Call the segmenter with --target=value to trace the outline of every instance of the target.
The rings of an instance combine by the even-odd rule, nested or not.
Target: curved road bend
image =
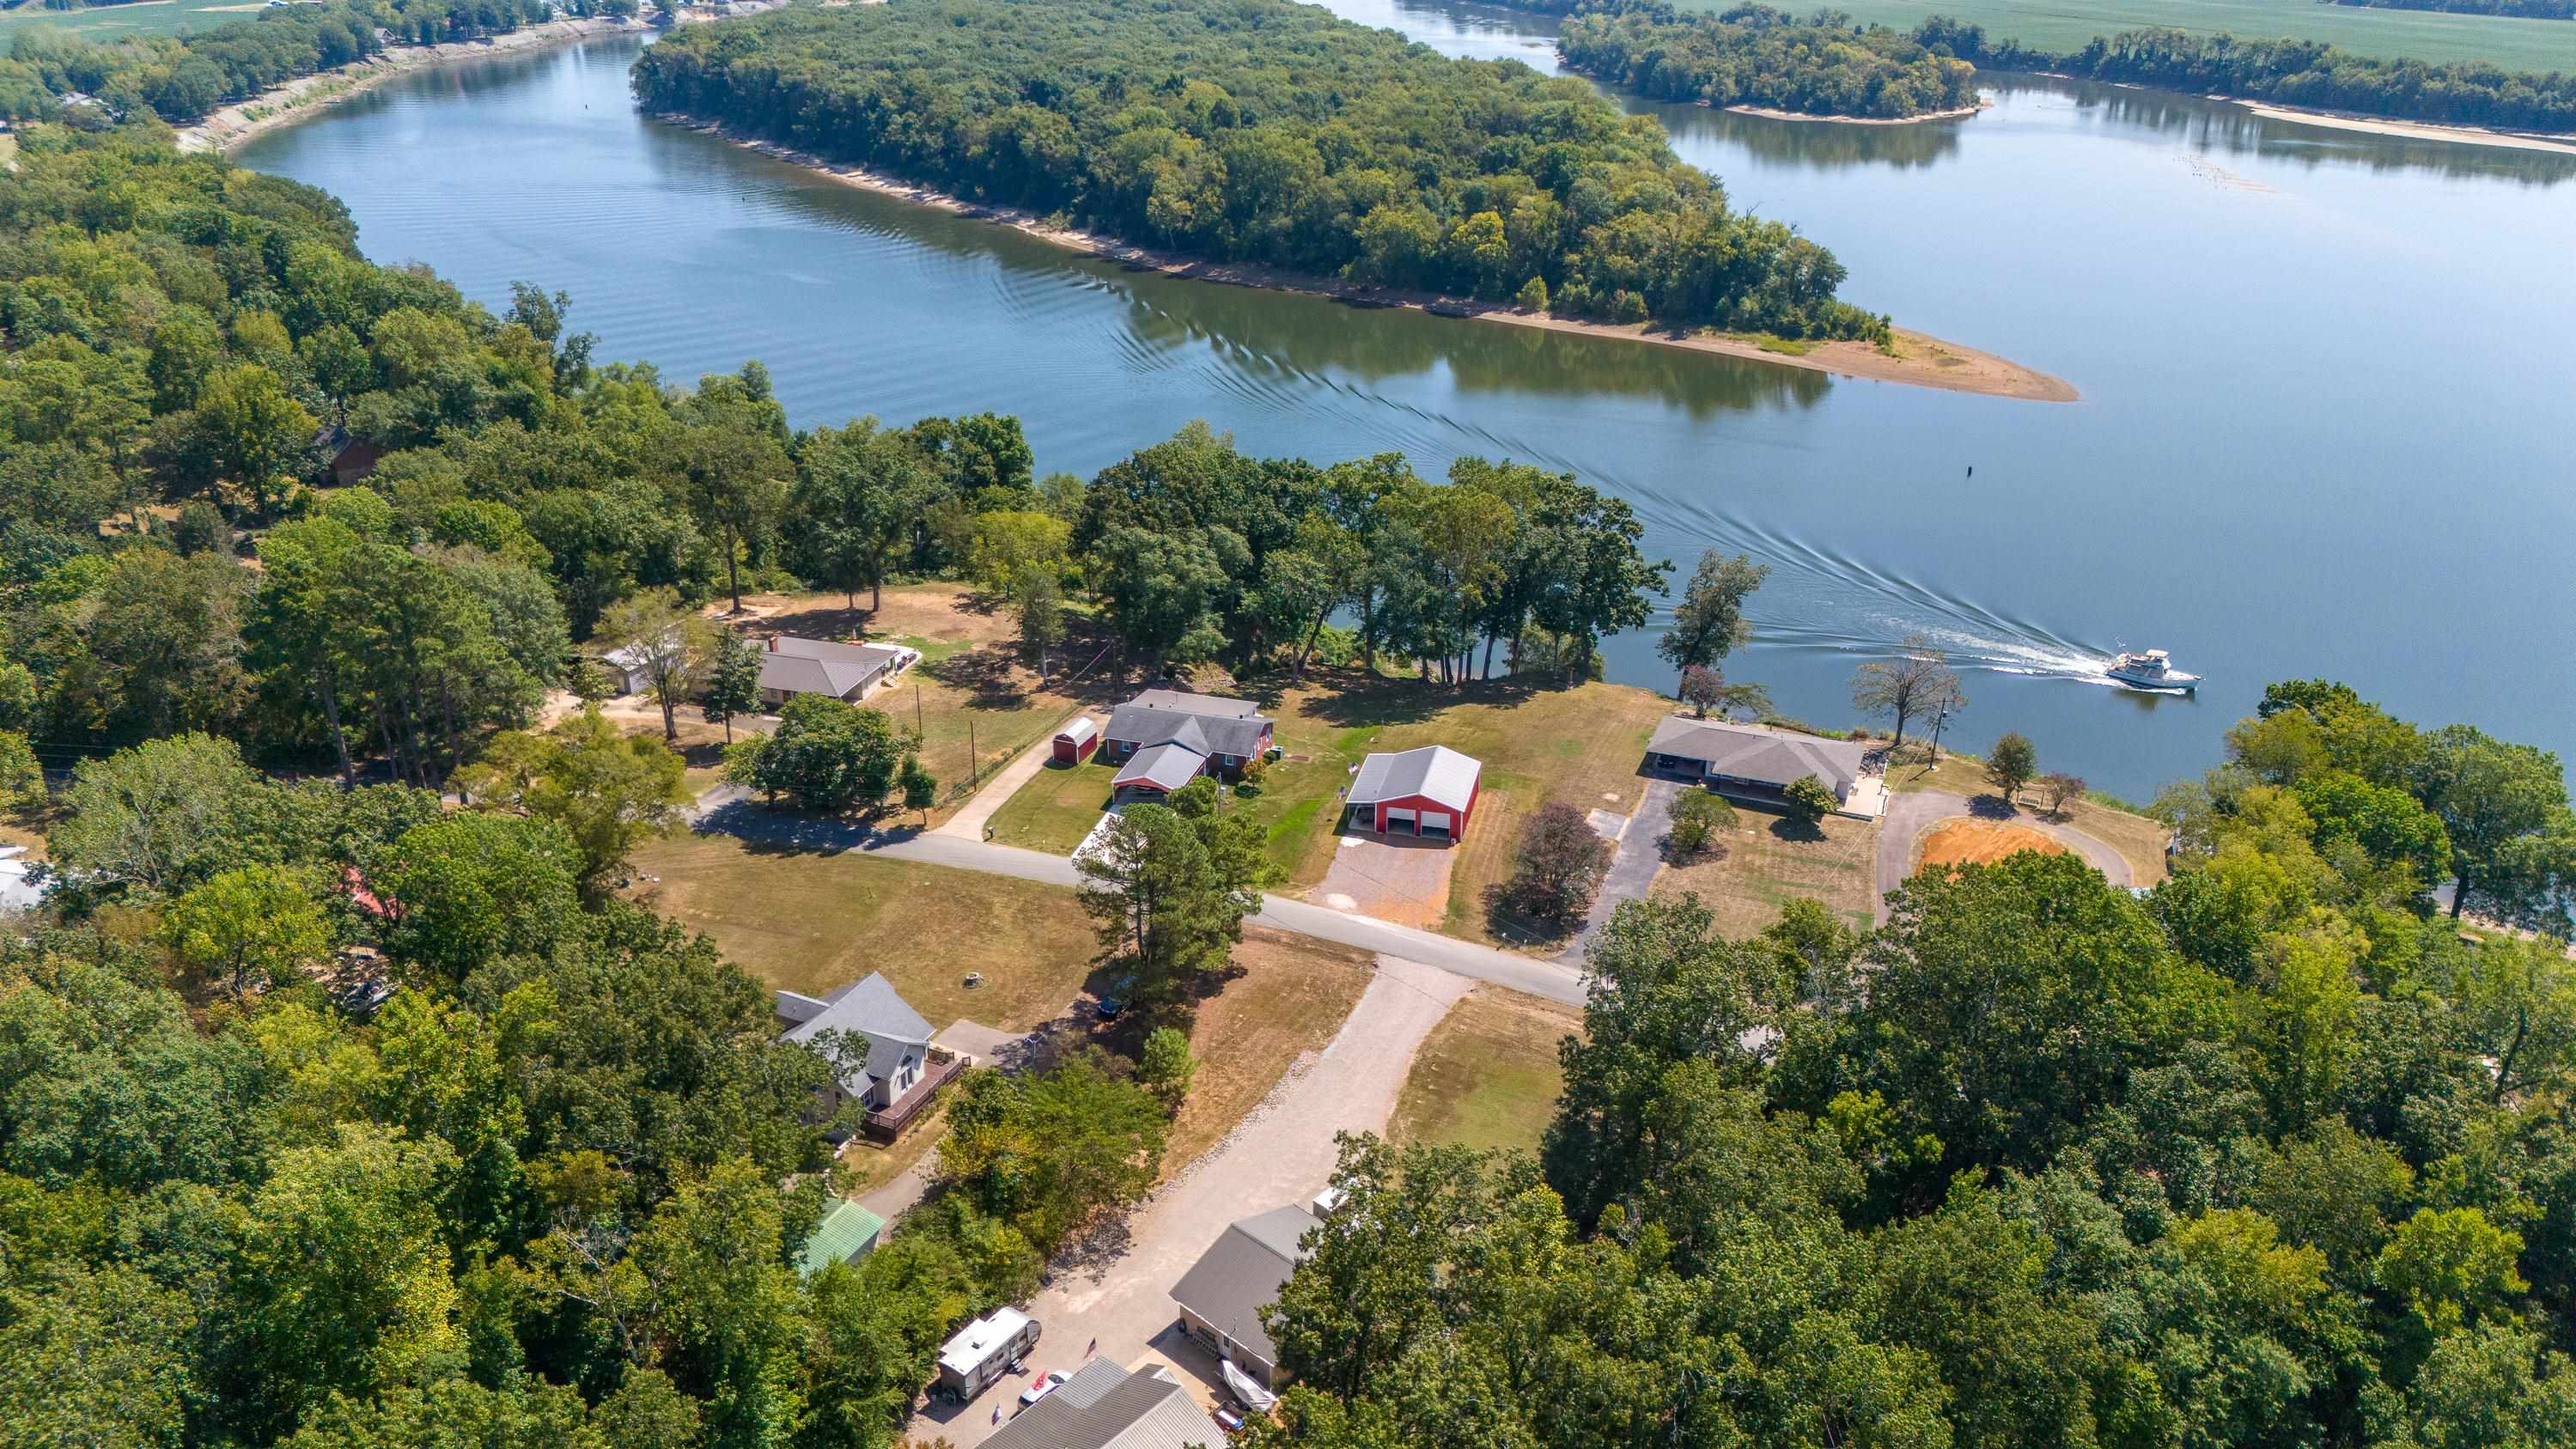
[[[1899,888],[1911,872],[1915,845],[1923,832],[1941,821],[1960,817],[1997,818],[1979,814],[1969,799],[1947,792],[1926,790],[1891,794],[1881,824],[1876,856],[1877,897],[1874,906],[1876,920],[1882,924],[1890,918],[1885,895]],[[2061,842],[2102,873],[2111,884],[2128,889],[2134,885],[2134,872],[2114,847],[2081,832],[2030,813],[2017,813],[2006,822],[2035,830]]]

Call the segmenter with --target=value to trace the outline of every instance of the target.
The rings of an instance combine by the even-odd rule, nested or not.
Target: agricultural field
[[[201,32],[228,21],[258,13],[264,6],[261,0],[138,0],[132,3],[53,11],[33,1],[0,11],[0,46],[23,29],[47,27],[103,42],[142,36]]]
[[[2326,42],[2365,56],[2445,62],[2486,61],[2512,70],[2576,71],[2576,22],[2343,6],[2303,0],[1849,0],[1837,7],[1860,21],[1910,31],[1931,16],[1943,15],[1982,26],[1991,40],[2017,40],[2026,45],[2061,53],[2082,48],[2090,39],[2136,28],[2167,27],[2200,33],[2231,33],[2251,39],[2296,38]],[[1725,10],[1732,0],[1678,0],[1683,9]]]

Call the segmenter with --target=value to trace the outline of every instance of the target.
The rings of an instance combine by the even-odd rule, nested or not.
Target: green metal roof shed
[[[803,1273],[815,1275],[834,1262],[856,1262],[877,1247],[886,1220],[853,1201],[843,1200],[827,1214],[805,1245],[801,1265]]]

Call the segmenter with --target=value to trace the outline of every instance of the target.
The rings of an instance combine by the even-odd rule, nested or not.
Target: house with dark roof
[[[1280,1289],[1307,1254],[1300,1241],[1322,1222],[1304,1206],[1288,1205],[1233,1223],[1171,1290],[1185,1331],[1261,1385],[1274,1391],[1280,1386],[1276,1347],[1261,1322],[1261,1311],[1276,1301]]]
[[[875,973],[819,999],[783,989],[776,992],[775,1013],[786,1025],[780,1040],[822,1047],[827,1040],[838,1041],[840,1075],[821,1091],[824,1112],[835,1112],[846,1102],[857,1101],[878,1117],[903,1111],[903,1119],[954,1072],[932,1070],[932,1028],[879,973]]]
[[[771,636],[762,655],[757,691],[763,704],[774,709],[796,694],[823,694],[855,704],[878,684],[910,667],[921,658],[918,651],[895,645],[858,645],[786,635]]]
[[[1864,774],[1867,744],[1834,740],[1761,726],[1675,715],[1662,721],[1647,744],[1646,765],[1659,773],[1674,774],[1726,795],[1759,804],[1781,804],[1787,785],[1812,774],[1831,791],[1846,813],[1875,818],[1884,795],[1879,781]]]
[[[1103,1357],[1088,1363],[1063,1384],[985,1440],[986,1449],[1187,1449],[1191,1446],[1221,1446],[1227,1442],[1223,1432],[1164,1366],[1157,1364],[1131,1371]]]
[[[1481,762],[1445,746],[1433,745],[1400,752],[1372,753],[1365,757],[1344,797],[1344,828],[1454,842],[1462,840],[1480,790]]]
[[[1138,792],[1165,796],[1203,774],[1231,777],[1271,746],[1273,724],[1252,702],[1165,689],[1151,689],[1116,707],[1102,735],[1098,757],[1121,766],[1113,781],[1113,793]]]

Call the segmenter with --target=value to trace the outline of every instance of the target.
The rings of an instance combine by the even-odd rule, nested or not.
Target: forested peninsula
[[[1281,0],[907,0],[907,4],[787,11],[672,36],[638,60],[634,89],[648,108],[720,123],[734,133],[1212,261],[1254,264],[1362,285],[1505,302],[1576,318],[1769,333],[1798,339],[1889,339],[1889,322],[1837,298],[1845,271],[1828,250],[1785,224],[1735,212],[1714,180],[1678,160],[1652,119],[1627,116],[1579,80],[1544,78],[1517,64],[1447,59],[1393,35]]]

